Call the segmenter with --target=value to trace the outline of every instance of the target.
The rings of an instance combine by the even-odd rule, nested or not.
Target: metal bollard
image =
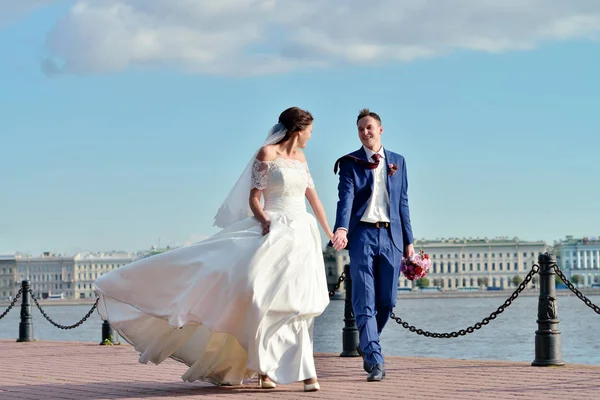
[[[118,339],[118,335],[111,326],[110,323],[106,320],[104,320],[102,326],[102,341],[98,344],[103,345],[119,345],[120,343]]]
[[[344,317],[344,326],[342,334],[342,350],[341,357],[358,357],[360,356],[357,350],[359,343],[359,335],[352,309],[352,281],[350,275],[350,265],[346,264],[344,267],[345,279],[345,294]]]
[[[538,306],[538,329],[535,333],[535,358],[531,366],[560,366],[565,365],[562,359],[561,337],[558,329],[559,319],[558,321],[557,303],[555,289],[555,274],[554,265],[557,263],[554,254],[546,253],[538,256],[538,260],[540,268],[539,272],[540,278],[539,282],[540,286]]]
[[[32,309],[31,302],[30,285],[29,281],[25,280],[22,283],[22,299],[20,316],[19,331],[19,336],[16,342],[28,342],[35,341],[33,334]]]

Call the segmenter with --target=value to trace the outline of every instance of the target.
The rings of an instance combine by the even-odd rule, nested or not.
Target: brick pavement
[[[252,399],[514,399],[600,399],[600,366],[570,365],[563,367],[532,367],[527,363],[478,361],[400,357],[387,357],[388,376],[385,381],[368,383],[362,370],[360,358],[344,358],[331,354],[316,354],[316,364],[322,391],[304,394],[301,383],[279,386],[273,390],[262,390],[256,387],[256,381],[250,381],[240,387],[216,387],[201,382],[187,383],[180,378],[186,367],[170,359],[158,366],[138,364],[136,353],[130,345],[106,346],[86,343],[52,342],[17,343],[13,341],[0,340],[0,400],[43,400],[66,399],[89,400],[112,399],[225,399],[229,398]]]

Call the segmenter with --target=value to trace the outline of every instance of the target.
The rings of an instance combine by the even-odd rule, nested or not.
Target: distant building
[[[39,299],[45,299],[51,294],[72,293],[73,289],[72,285],[69,281],[68,277],[72,277],[73,263],[73,258],[66,256],[53,254],[46,252],[41,255],[36,257],[23,254],[16,254],[16,264],[17,274],[19,281],[29,280],[33,294]]]
[[[0,300],[11,300],[16,294],[19,289],[19,283],[17,279],[16,266],[16,259],[14,255],[0,255]]]
[[[145,258],[163,253],[168,251],[173,250],[178,247],[174,247],[168,246],[163,248],[159,248],[153,245],[154,246],[151,246],[150,250],[140,252],[139,258]]]
[[[114,251],[105,253],[79,253],[73,257],[73,291],[72,296],[68,296],[69,298],[82,299],[96,297],[93,288],[93,282],[102,275],[108,272],[133,262],[139,258],[137,254],[129,253],[123,251],[117,252]]]
[[[593,237],[573,238],[573,236],[566,236],[564,240],[554,242],[554,249],[559,267],[563,270],[569,279],[573,280],[573,276],[578,275],[578,286],[588,287],[594,284],[600,284],[600,237]]]
[[[337,251],[332,247],[327,247],[323,252],[325,267],[325,271],[327,279],[328,289],[332,290],[337,282],[344,269],[345,265],[350,263],[349,255],[347,250]],[[339,296],[345,293],[344,285],[342,284],[337,292]]]
[[[124,252],[92,253],[80,253],[74,256],[57,255],[46,252],[39,256],[34,256],[19,254],[15,255],[16,276],[19,282],[23,280],[29,280],[34,295],[39,299],[45,299],[49,297],[71,299],[95,298],[92,285],[95,279],[107,272],[137,260],[138,255]]]
[[[429,255],[431,262],[431,268],[427,276],[429,280],[429,286],[438,287],[445,290],[484,287],[506,289],[515,287],[514,281],[524,278],[538,259],[538,255],[547,251],[547,244],[542,241],[523,241],[517,238],[500,237],[492,239],[485,238],[481,239],[461,239],[455,238],[436,240],[416,240],[414,244],[416,253],[422,250]],[[414,282],[408,281],[401,275],[399,283],[399,288],[410,288],[414,286]]]

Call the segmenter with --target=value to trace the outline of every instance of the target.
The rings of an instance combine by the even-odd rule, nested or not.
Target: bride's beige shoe
[[[271,389],[276,388],[276,384],[270,380],[268,381],[264,380],[268,377],[265,375],[259,375],[258,378],[259,380],[257,385],[263,389]]]
[[[318,382],[314,382],[316,383],[308,384],[304,383],[304,391],[307,392],[319,391],[320,390],[320,386]]]

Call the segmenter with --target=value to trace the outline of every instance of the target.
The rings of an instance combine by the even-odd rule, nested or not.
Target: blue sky
[[[171,3],[152,1],[157,8],[139,9],[136,1],[110,0],[114,10],[93,1],[28,1],[19,9],[0,0],[0,75],[0,253],[52,251],[65,254],[85,250],[139,250],[155,245],[177,245],[214,234],[213,215],[246,163],[282,110],[294,104],[311,111],[316,119],[306,155],[330,223],[334,225],[337,180],[331,169],[336,158],[359,147],[354,120],[359,109],[367,106],[381,115],[384,127],[383,146],[406,156],[410,184],[409,195],[414,233],[419,238],[506,236],[551,242],[566,235],[593,236],[600,234],[599,133],[600,6],[585,2],[588,8],[570,10],[566,1],[556,13],[546,12],[547,20],[540,20],[537,0],[524,1],[518,14],[483,9],[476,1],[448,17],[447,28],[479,14],[485,22],[464,31],[434,35],[415,21],[415,33],[408,26],[398,33],[399,42],[350,30],[310,31],[311,25],[294,26],[287,20],[270,21],[268,16],[249,16],[263,24],[260,31],[233,23],[218,27],[222,32],[205,43],[207,32],[190,30],[190,21],[172,22],[181,10],[174,10],[169,24],[155,15],[147,27],[139,25]],[[217,13],[201,1],[186,17],[203,19],[206,13]],[[421,14],[431,13],[430,22],[445,17],[424,5]],[[379,0],[376,6],[393,8],[393,2]],[[342,9],[340,18],[355,22]],[[137,32],[136,41],[125,42]],[[236,6],[232,0],[222,8]]]

